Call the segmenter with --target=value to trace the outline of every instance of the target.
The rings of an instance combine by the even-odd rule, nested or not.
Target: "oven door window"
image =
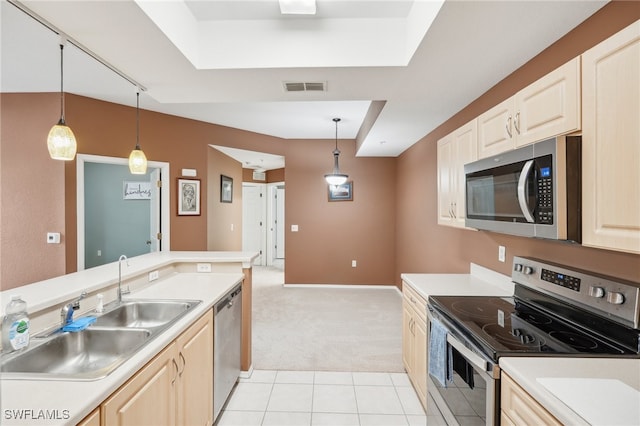
[[[519,203],[518,196],[518,184],[525,162],[519,162],[466,175],[466,197],[467,217],[473,219],[516,222],[527,222]],[[536,199],[534,183],[536,179],[528,179],[526,191],[528,205],[535,206]]]
[[[463,425],[470,424],[476,424],[481,420],[481,424],[485,424],[487,415],[487,381],[486,372],[483,376],[477,372],[472,364],[467,362],[463,356],[453,347],[451,347],[453,359],[453,380],[444,388],[439,384],[437,380],[431,380],[430,385],[435,384],[437,391],[442,397],[447,406],[449,412],[455,417],[459,424]],[[488,387],[493,388],[492,384]]]

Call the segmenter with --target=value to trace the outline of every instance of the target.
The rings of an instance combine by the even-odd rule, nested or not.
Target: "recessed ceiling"
[[[159,1],[154,2],[81,0],[25,0],[20,3],[147,89],[140,97],[141,108],[288,139],[333,139],[334,133],[333,117],[341,117],[340,139],[359,138],[357,156],[397,156],[465,106],[597,11],[607,1],[466,1],[448,0],[438,9],[431,1],[339,0],[317,0],[317,14],[312,16],[279,15],[277,0],[247,1],[243,0]],[[6,92],[54,92],[59,90],[59,37],[4,0],[1,4],[1,91]],[[65,50],[65,91],[134,107],[136,87],[70,44]],[[285,92],[283,82],[327,82],[327,91]],[[174,28],[167,28],[166,18],[159,24],[148,15],[164,15],[179,8],[182,12],[173,14]],[[372,103],[383,106],[371,125],[363,126]],[[215,38],[208,39],[185,29],[185,20]],[[432,23],[420,12],[431,8],[438,13]],[[221,146],[225,141],[212,141]],[[379,34],[370,34],[373,27]]]

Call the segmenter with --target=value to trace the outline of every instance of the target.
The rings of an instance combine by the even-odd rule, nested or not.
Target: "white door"
[[[149,252],[161,251],[161,233],[160,202],[161,202],[160,191],[161,174],[160,169],[153,169],[150,174],[150,187],[151,191],[150,208],[150,237],[147,243],[149,246]]]
[[[249,252],[259,252],[260,255],[255,259],[254,264],[259,265],[263,265],[263,248],[266,243],[265,222],[265,208],[264,185],[260,184],[243,184],[243,214],[242,235],[243,241],[242,250]]]
[[[276,239],[275,237],[276,244],[275,251],[277,259],[284,259],[285,255],[285,219],[284,215],[285,207],[285,192],[284,187],[279,186],[276,191],[276,202],[274,203],[276,207],[275,219]]]

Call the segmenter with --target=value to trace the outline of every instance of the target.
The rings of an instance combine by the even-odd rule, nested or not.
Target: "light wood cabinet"
[[[583,116],[582,159],[583,180],[582,185],[583,214],[582,245],[634,253],[640,253],[640,58],[640,20],[587,51],[582,55],[583,95],[582,112]]]
[[[508,99],[495,106],[478,117],[478,158],[484,158],[514,149],[518,147],[559,135],[573,132],[579,130],[581,126],[580,106],[581,102],[580,79],[580,58],[577,57],[523,89]]]
[[[93,412],[86,416],[77,426],[100,426],[100,408],[96,408]]]
[[[403,362],[408,375],[424,408],[426,411],[427,391],[427,336],[426,313],[426,301],[407,285],[403,283]]]
[[[501,378],[501,424],[517,426],[534,425],[560,426],[562,424],[523,389],[508,375],[502,371]]]
[[[464,228],[466,211],[465,196],[465,183],[464,164],[477,160],[477,120],[473,120],[438,141],[437,152],[438,184],[438,224]]]
[[[101,424],[110,426],[145,425],[209,425],[213,423],[213,312],[209,311],[159,354],[102,404],[101,409],[102,415]]]
[[[149,424],[158,425],[176,425],[175,383],[178,375],[178,366],[174,358],[174,344],[166,348],[131,379],[104,402],[101,408],[102,414],[102,424],[112,426],[141,425]]]
[[[177,384],[177,425],[213,425],[213,314],[211,310],[177,339],[176,346],[181,367]]]

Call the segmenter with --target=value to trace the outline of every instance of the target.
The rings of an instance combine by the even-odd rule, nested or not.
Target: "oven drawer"
[[[515,426],[526,425],[563,425],[524,390],[508,375],[502,372],[501,377],[501,415],[502,425],[511,425]]]
[[[405,300],[417,313],[422,319],[426,323],[427,318],[426,309],[427,304],[425,299],[421,296],[414,290],[410,286],[403,282],[403,295]]]

